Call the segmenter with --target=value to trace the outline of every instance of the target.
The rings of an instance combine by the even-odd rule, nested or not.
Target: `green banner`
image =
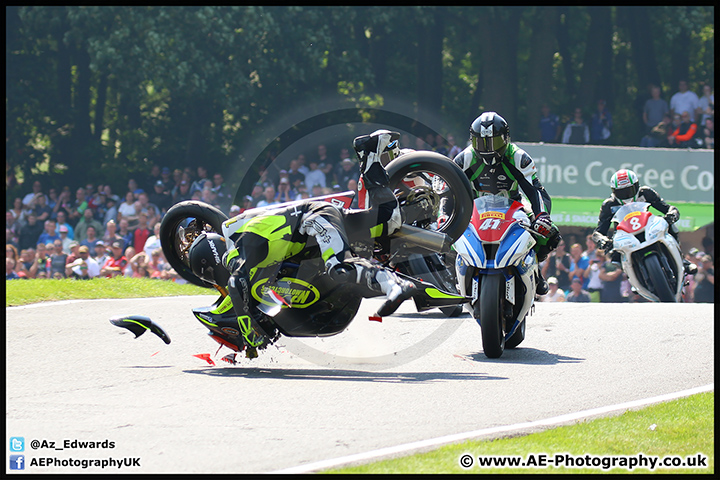
[[[593,227],[597,226],[600,207],[604,199],[578,198],[565,198],[553,197],[552,202],[552,212],[551,216],[555,224],[561,225]],[[680,231],[693,231],[714,222],[714,204],[672,202],[671,204],[677,207],[680,213],[680,220],[676,223]],[[656,214],[660,213],[652,210]]]

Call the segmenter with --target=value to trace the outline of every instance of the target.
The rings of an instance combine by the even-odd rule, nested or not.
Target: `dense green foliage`
[[[537,117],[544,101],[565,116],[578,104],[591,113],[597,98],[606,98],[615,119],[614,143],[636,145],[641,135],[640,111],[650,83],[661,84],[666,100],[676,91],[679,78],[687,78],[696,93],[704,82],[714,83],[714,7],[653,7],[272,7],[234,6],[180,7],[6,6],[6,154],[8,170],[25,182],[45,175],[45,185],[79,184],[86,180],[121,187],[130,177],[147,171],[150,163],[179,168],[212,162],[215,170],[236,171],[253,143],[268,145],[276,139],[278,150],[287,141],[269,128],[277,119],[301,111],[309,118],[329,103],[361,112],[352,121],[378,121],[377,110],[392,104],[410,105],[410,116],[430,115],[462,143],[469,123],[482,109],[496,109],[509,120],[515,140],[538,140]]]

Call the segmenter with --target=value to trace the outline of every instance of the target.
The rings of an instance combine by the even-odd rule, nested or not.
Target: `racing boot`
[[[353,142],[353,146],[360,162],[360,169],[366,188],[370,189],[374,187],[386,187],[389,183],[389,179],[385,170],[384,165],[399,155],[399,133],[386,130],[379,130],[369,135],[360,136],[355,138]]]
[[[536,295],[542,296],[547,294],[549,291],[549,286],[547,282],[544,278],[539,268],[536,271],[536,278],[537,282],[536,291]]]
[[[384,276],[385,278],[379,281],[382,290],[386,295],[386,299],[376,313],[380,316],[389,316],[395,312],[402,302],[411,297],[416,291],[414,284],[401,278],[387,270],[380,270],[375,276],[375,282]]]
[[[233,308],[237,316],[237,324],[243,337],[244,343],[247,345],[249,357],[257,348],[265,348],[270,342],[270,337],[260,325],[260,320],[263,315],[254,308],[250,296],[246,277],[234,275],[228,280],[228,292],[233,304]]]
[[[686,275],[694,275],[697,273],[698,269],[696,265],[688,260],[687,259],[683,259],[683,261],[684,271]]]
[[[417,290],[412,282],[403,279],[394,273],[382,267],[372,264],[363,258],[354,258],[346,261],[333,267],[329,273],[332,279],[339,282],[353,282],[367,287],[371,290],[385,294],[386,299],[376,313],[380,316],[388,316],[395,312],[402,302],[411,297]]]
[[[399,141],[400,133],[382,129],[370,134],[356,137],[353,142],[353,147],[359,160],[360,170],[360,182],[363,188],[359,188],[358,195],[358,205],[360,209],[366,209],[373,208],[382,213],[382,218],[389,217],[383,220],[385,234],[391,234],[401,227],[403,220],[403,212],[399,206],[398,200],[393,192],[389,187],[390,181],[384,166],[400,154]]]

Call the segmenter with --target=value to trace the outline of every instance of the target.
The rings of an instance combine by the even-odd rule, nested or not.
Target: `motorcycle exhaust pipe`
[[[451,237],[444,233],[435,231],[427,230],[417,227],[404,224],[391,236],[438,253],[446,253],[450,251],[452,243]]]

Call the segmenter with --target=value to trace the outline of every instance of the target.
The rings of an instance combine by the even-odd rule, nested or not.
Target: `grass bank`
[[[430,452],[345,468],[329,470],[322,473],[360,473],[364,474],[401,473],[483,473],[571,473],[575,474],[594,473],[697,473],[714,474],[714,392],[708,392],[609,417],[551,429],[527,435],[486,441],[469,441],[439,448]],[[686,466],[669,468],[658,466],[662,461],[679,463]],[[470,467],[460,466],[461,459],[469,463],[466,455],[473,459]],[[511,462],[525,462],[526,467],[511,466]],[[658,465],[653,469],[649,468],[653,459],[657,459]],[[505,466],[490,465],[494,462],[505,462]],[[632,469],[630,462],[638,462]],[[479,466],[484,461],[488,466]],[[555,467],[554,462],[563,462]],[[703,457],[706,465],[702,467]]]
[[[88,280],[60,279],[34,279],[6,281],[6,307],[53,301],[83,299],[124,298],[134,298],[191,295],[214,295],[216,291],[188,284],[178,284],[174,282],[163,280],[120,277],[115,278],[96,278]]]

